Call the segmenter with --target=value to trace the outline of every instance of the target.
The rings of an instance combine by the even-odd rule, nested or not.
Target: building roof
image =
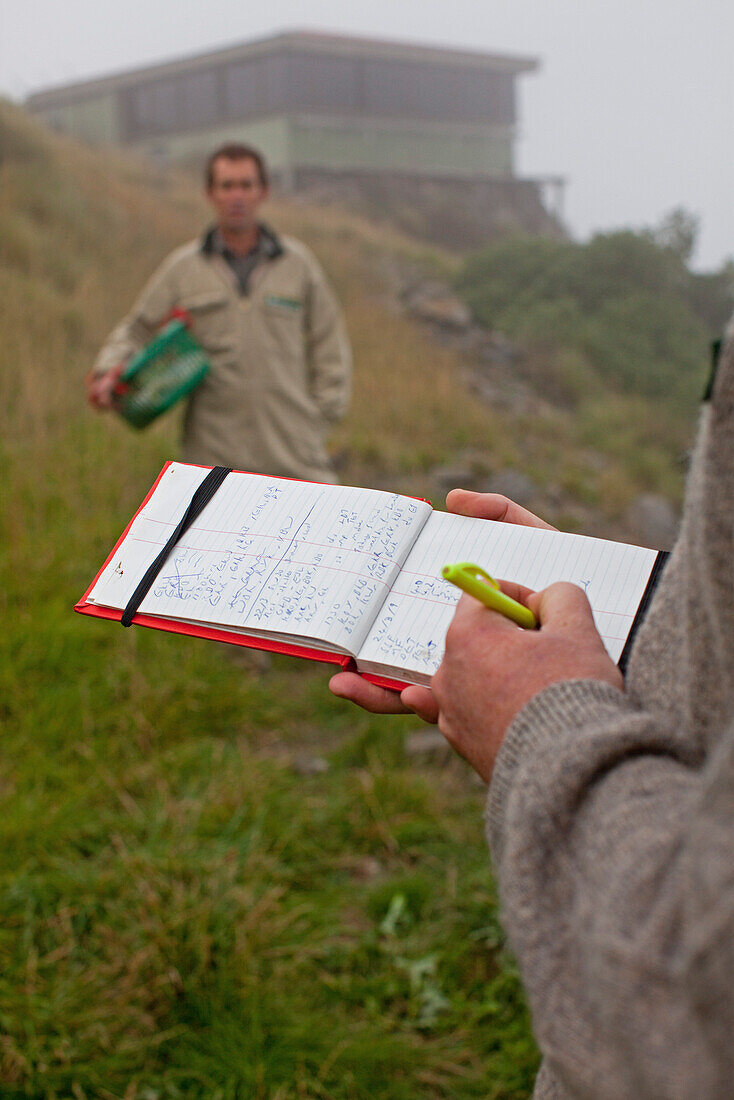
[[[303,30],[292,30],[270,36],[151,65],[142,66],[87,80],[42,89],[28,97],[27,104],[35,108],[75,101],[86,96],[110,91],[161,76],[171,76],[207,67],[214,63],[224,63],[286,50],[328,54],[333,56],[436,63],[476,69],[480,68],[512,74],[535,71],[540,66],[537,58],[505,54],[494,54],[464,49],[438,47],[398,41]]]

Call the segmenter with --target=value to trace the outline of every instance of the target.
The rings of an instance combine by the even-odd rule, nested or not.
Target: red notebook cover
[[[398,692],[408,683],[368,673],[360,673],[353,658],[348,655],[325,651],[304,645],[283,642],[241,634],[210,626],[172,620],[152,615],[136,613],[133,618],[133,624],[185,635],[197,637],[338,665],[343,670],[356,672],[370,682]],[[117,609],[105,607],[87,601],[89,595],[103,571],[114,556],[127,535],[134,520],[150,499],[171,462],[167,460],[154,483],[127,525],[78,603],[74,607],[75,611],[82,614],[120,622],[123,612]]]

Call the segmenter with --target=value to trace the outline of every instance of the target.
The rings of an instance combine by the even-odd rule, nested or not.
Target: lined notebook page
[[[139,609],[141,613],[224,626],[244,631],[323,641],[327,648],[353,653],[358,650],[418,531],[432,510],[426,503],[386,492],[304,482],[232,472],[166,562]],[[123,610],[145,572],[171,534],[208,470],[175,462],[164,473],[152,497],[133,522],[130,531],[90,593],[88,601]]]
[[[460,561],[474,561],[497,579],[513,580],[537,591],[556,581],[569,581],[584,587],[593,609],[596,625],[614,662],[618,661],[657,556],[657,551],[598,539],[434,512],[419,536],[359,654],[359,667],[364,671],[390,673],[418,683],[426,683],[442,660],[445,635],[461,592],[439,576],[444,564]]]

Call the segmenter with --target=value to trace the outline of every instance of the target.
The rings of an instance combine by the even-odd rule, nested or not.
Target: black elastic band
[[[207,505],[232,469],[221,465],[212,468],[195,492],[184,515],[162,550],[148,569],[132,595],[121,617],[122,626],[129,627],[140,605],[178,541]]]

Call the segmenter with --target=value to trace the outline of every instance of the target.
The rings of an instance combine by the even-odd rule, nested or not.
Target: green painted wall
[[[467,176],[506,177],[513,174],[512,142],[514,133],[507,127],[476,127],[429,124],[334,121],[312,118],[293,119],[291,126],[291,155],[293,164],[301,167],[403,171],[426,174]]]
[[[355,122],[314,118],[290,118],[283,116],[253,122],[228,124],[174,135],[164,135],[135,144],[144,153],[175,160],[206,156],[214,147],[226,141],[237,140],[253,145],[263,152],[271,168],[278,173],[297,166],[341,170],[354,169],[415,172],[425,174],[496,177],[505,177],[512,175],[512,131],[505,127],[475,127],[402,123]]]
[[[277,171],[287,168],[290,164],[290,132],[288,122],[286,118],[273,118],[247,123],[237,123],[208,127],[202,130],[162,136],[136,143],[134,147],[144,153],[173,160],[189,160],[198,156],[203,160],[217,146],[230,141],[240,141],[254,146],[263,153],[270,168]]]
[[[119,131],[115,97],[115,92],[104,95],[96,96],[75,104],[52,107],[42,109],[38,112],[52,128],[68,134],[82,141],[97,145],[116,144],[119,140]]]

